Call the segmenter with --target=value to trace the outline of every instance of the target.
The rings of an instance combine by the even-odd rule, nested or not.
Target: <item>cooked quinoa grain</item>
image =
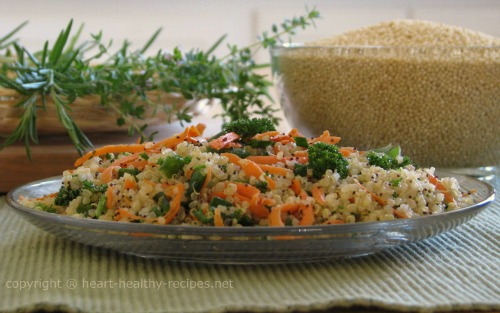
[[[400,147],[391,147],[374,151],[362,151],[337,145],[340,139],[326,131],[318,137],[307,139],[295,128],[288,135],[271,131],[245,138],[232,135],[230,140],[223,140],[224,136],[209,140],[201,138],[203,127],[190,126],[182,133],[155,144],[104,147],[88,153],[74,163],[79,166],[63,172],[61,189],[55,193],[38,199],[20,198],[19,203],[34,209],[76,217],[109,221],[160,224],[233,227],[250,226],[286,226],[383,221],[437,214],[461,208],[472,203],[471,193],[461,194],[456,178],[436,178],[433,168],[417,168],[401,155]],[[347,176],[342,178],[339,173],[340,168],[347,170]],[[314,163],[309,154],[310,147],[314,147]],[[321,169],[322,175],[313,175]],[[238,157],[242,150],[247,152]]]
[[[300,126],[307,135],[317,135],[326,128],[344,138],[343,143],[363,149],[391,144],[404,146],[406,153],[422,166],[457,167],[475,167],[499,164],[500,156],[500,138],[497,125],[500,118],[500,39],[467,29],[419,20],[398,20],[351,31],[339,36],[308,43],[303,47],[279,48],[273,52],[273,60],[281,93],[281,103],[291,124]]]

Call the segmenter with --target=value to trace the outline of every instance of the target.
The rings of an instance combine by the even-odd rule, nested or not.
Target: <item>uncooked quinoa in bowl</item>
[[[210,137],[203,136],[204,125],[189,126],[183,132],[157,142],[106,146],[87,153],[75,161],[75,168],[64,171],[58,192],[37,198],[19,196],[18,203],[36,210],[80,218],[133,223],[231,227],[252,226],[299,226],[384,221],[433,215],[466,207],[473,203],[472,191],[463,193],[454,177],[436,177],[433,168],[417,168],[409,157],[403,155],[397,145],[362,151],[350,146],[343,146],[340,138],[325,131],[316,137],[305,137],[296,127],[287,133],[278,133],[269,119],[252,119],[235,121],[226,125],[220,133]]]
[[[343,138],[343,144],[364,149],[391,144],[403,146],[406,153],[420,166],[434,166],[442,168],[481,168],[498,166],[500,159],[500,140],[498,124],[500,117],[500,38],[461,28],[432,22],[413,20],[397,20],[351,31],[335,37],[307,43],[285,45],[271,49],[273,71],[280,96],[280,102],[291,125],[298,127],[308,136],[316,136],[326,129]]]

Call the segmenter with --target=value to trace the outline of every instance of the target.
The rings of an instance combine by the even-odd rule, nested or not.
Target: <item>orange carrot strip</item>
[[[118,209],[114,219],[117,221],[121,220],[123,218],[127,218],[131,220],[136,220],[143,219],[142,217],[135,215],[131,213],[124,209],[120,208],[121,209]]]
[[[272,136],[274,137],[270,138],[270,141],[277,142],[281,142],[279,143],[285,144],[291,142],[295,142],[294,138],[288,135],[286,135],[280,134],[282,135]]]
[[[258,140],[265,140],[263,139],[269,140],[273,137],[279,135],[279,131],[269,131],[264,133],[256,134],[253,138],[253,139]]]
[[[281,209],[279,206],[273,208],[268,216],[268,222],[269,226],[274,227],[283,227],[285,226],[281,218]]]
[[[324,206],[325,204],[326,206],[325,195],[323,188],[318,185],[314,185],[312,188],[312,194],[317,203]]]
[[[174,193],[173,189],[176,187],[178,189],[170,203],[170,207],[169,211],[165,214],[164,219],[165,217],[165,224],[169,224],[175,217],[178,213],[180,209],[181,203],[182,198],[185,190],[184,184],[183,183],[179,183],[172,188],[171,189],[171,193]]]
[[[301,184],[299,179],[298,178],[294,178],[292,181],[290,188],[294,191],[294,192],[297,197],[300,193],[302,189],[301,188]]]
[[[113,194],[113,186],[109,185],[106,191],[106,205],[107,209],[111,209],[112,208],[114,199]]]
[[[397,216],[399,218],[408,218],[405,213],[400,212],[395,209],[393,209],[393,214]]]
[[[123,187],[125,190],[130,189],[137,189],[137,184],[134,178],[130,179],[126,179],[124,183]]]
[[[254,162],[253,161],[244,159],[239,162],[239,164],[247,176],[252,176],[258,178],[262,175],[264,175],[264,173],[260,167]]]
[[[198,123],[196,126],[197,131],[198,129],[199,136],[202,136],[205,129],[206,129],[206,125],[202,123]]]
[[[145,166],[149,164],[149,161],[147,160],[136,160],[138,161],[133,161],[128,163],[128,165],[130,165],[134,167],[135,168],[141,169],[145,167]]]
[[[270,165],[275,164],[279,162],[283,162],[284,160],[284,158],[280,159],[278,159],[276,155],[270,155],[266,156],[249,156],[245,159],[250,160],[258,164],[265,164]]]
[[[214,213],[214,225],[218,227],[225,226],[221,213],[220,208],[215,208]]]
[[[302,204],[296,203],[285,203],[278,206],[276,206],[280,208],[281,212],[288,212],[293,213],[299,210],[301,205]]]
[[[302,218],[301,219],[299,222],[299,225],[312,225],[314,222],[314,214],[312,205],[308,204],[306,205],[301,205]]]
[[[361,184],[358,180],[354,179],[355,183],[362,189],[368,193],[369,193],[372,198],[373,199],[381,205],[383,206],[386,205],[386,201],[376,194],[367,189],[366,187]]]
[[[212,140],[209,142],[209,146],[216,150],[220,150],[224,148],[229,144],[239,139],[240,137],[237,133],[233,132],[229,132],[217,138]]]
[[[285,176],[289,173],[291,173],[291,170],[289,169],[275,166],[263,164],[259,164],[258,166],[265,172],[275,175]]]
[[[253,196],[258,195],[260,194],[260,190],[256,187],[249,184],[238,182],[234,182],[234,183],[237,187],[237,193],[251,199]]]
[[[355,152],[355,149],[352,147],[341,147],[340,149],[339,147],[339,151],[344,157],[348,157],[351,153]]]
[[[200,190],[200,194],[201,192],[205,187],[206,189],[206,187],[211,179],[212,175],[212,170],[210,166],[207,168],[207,172],[205,180]]]
[[[110,145],[98,148],[95,150],[87,153],[75,161],[74,166],[77,167],[81,165],[86,161],[93,157],[103,155],[107,153],[122,153],[126,152],[135,153],[145,151],[145,144],[133,144],[129,145]]]
[[[52,193],[41,197],[36,198],[36,200],[43,200],[49,198],[55,198],[57,196],[58,192],[54,192],[56,193]]]
[[[341,139],[340,137],[332,136],[330,134],[328,130],[325,130],[322,135],[319,136],[310,140],[309,139],[309,144],[315,143],[317,142],[321,142],[330,144],[334,144],[338,143]]]
[[[289,133],[288,135],[291,137],[304,137],[298,130],[297,128],[292,128]]]
[[[152,149],[164,147],[169,148],[173,148],[186,139],[190,130],[190,127],[186,127],[184,131],[162,140],[156,143],[152,146]]]
[[[250,204],[248,209],[256,216],[260,218],[264,218],[268,217],[269,213],[269,210],[265,207],[263,203],[258,197],[259,196],[255,196],[251,199],[250,200]]]
[[[229,162],[239,166],[240,165],[239,163],[242,159],[238,156],[237,155],[232,153],[227,153],[227,152],[225,153],[221,153],[221,156],[226,156],[224,157],[228,158]]]
[[[303,201],[304,200],[308,198],[308,195],[306,191],[305,190],[301,190],[300,193],[300,197]]]
[[[446,203],[455,202],[455,200],[453,196],[441,182],[436,176],[429,174],[428,176],[429,182],[431,182],[436,188],[437,189],[443,193]]]
[[[113,178],[113,172],[115,168],[120,167],[121,167],[129,162],[136,160],[139,156],[139,154],[135,153],[137,154],[131,154],[133,155],[123,157],[116,160],[112,163],[105,169],[103,171],[101,174],[101,180],[105,183],[109,183]]]
[[[308,157],[308,151],[306,150],[298,150],[300,151],[296,151],[292,154],[296,157]]]

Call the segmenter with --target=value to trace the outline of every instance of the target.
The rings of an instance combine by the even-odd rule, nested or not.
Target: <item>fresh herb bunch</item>
[[[16,105],[24,109],[16,128],[0,145],[0,149],[19,141],[25,142],[27,154],[30,159],[30,143],[38,144],[36,121],[37,110],[45,109],[48,98],[53,101],[60,121],[65,128],[77,151],[81,154],[93,145],[71,117],[71,105],[77,97],[98,95],[102,106],[118,114],[117,125],[127,125],[129,134],[139,134],[143,140],[152,140],[144,132],[147,125],[139,125],[137,121],[143,119],[147,106],[166,111],[169,117],[175,115],[181,123],[191,121],[190,109],[163,105],[148,97],[147,92],[158,91],[181,95],[186,99],[217,99],[223,110],[221,117],[225,123],[254,115],[269,118],[276,124],[275,109],[265,103],[266,98],[272,100],[268,92],[272,82],[262,75],[255,73],[256,69],[268,66],[268,64],[257,64],[253,57],[259,49],[272,47],[282,42],[285,35],[289,38],[299,29],[305,29],[319,17],[319,12],[314,9],[301,16],[272,26],[271,32],[264,32],[255,43],[243,48],[228,44],[229,52],[225,57],[218,58],[212,53],[226,40],[224,35],[205,51],[195,49],[185,52],[175,47],[171,53],[160,50],[155,56],[146,56],[145,52],[157,38],[161,30],[156,31],[140,50],[131,50],[129,42],[125,41],[117,52],[110,53],[111,42],[105,43],[101,32],[91,35],[91,39],[77,45],[83,27],[79,28],[76,34],[70,37],[73,21],[62,31],[52,47],[46,42],[41,51],[31,53],[14,39],[13,35],[27,23],[24,23],[0,39],[0,86],[15,90],[22,98]]]

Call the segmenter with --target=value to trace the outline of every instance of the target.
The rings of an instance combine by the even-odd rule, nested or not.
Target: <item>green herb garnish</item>
[[[278,119],[272,106],[265,103],[265,99],[271,99],[269,92],[272,82],[263,75],[257,74],[255,70],[269,65],[256,63],[254,55],[259,49],[272,47],[283,41],[283,36],[291,37],[298,30],[314,24],[314,20],[319,18],[319,12],[313,9],[305,14],[272,26],[271,31],[263,33],[254,44],[241,48],[235,45],[227,44],[229,51],[226,56],[219,58],[213,53],[226,39],[225,34],[205,51],[195,49],[185,52],[176,47],[171,52],[161,51],[147,57],[146,52],[159,35],[162,29],[157,30],[141,49],[132,50],[127,40],[116,52],[111,52],[111,41],[105,41],[101,32],[78,44],[83,27],[79,28],[75,35],[71,35],[73,20],[63,30],[53,45],[46,44],[39,51],[31,52],[11,37],[27,23],[22,24],[0,39],[0,56],[7,56],[0,59],[0,86],[15,91],[21,96],[17,106],[23,110],[16,128],[0,145],[0,149],[20,141],[25,143],[27,155],[31,159],[30,144],[38,144],[37,123],[37,110],[45,110],[49,98],[53,102],[59,119],[80,154],[92,147],[92,143],[81,130],[71,115],[72,105],[76,98],[87,96],[98,96],[103,107],[117,114],[117,125],[127,126],[129,135],[139,134],[142,140],[153,140],[143,132],[148,125],[138,122],[143,119],[147,108],[166,111],[170,119],[175,115],[181,123],[192,121],[189,109],[174,105],[166,107],[157,99],[147,96],[150,91],[182,95],[186,100],[218,99],[222,110],[221,116],[225,122],[248,118],[254,114],[269,118],[277,125]]]

